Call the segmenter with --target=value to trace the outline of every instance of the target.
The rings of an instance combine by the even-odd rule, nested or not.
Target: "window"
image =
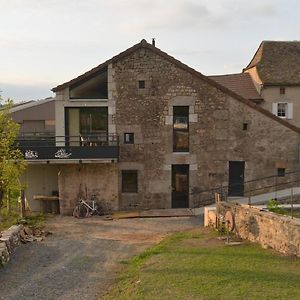
[[[277,176],[280,177],[284,177],[285,175],[285,168],[277,168]]]
[[[287,103],[278,103],[277,110],[277,116],[282,117],[286,117],[287,115]]]
[[[280,87],[280,94],[285,94],[285,87]]]
[[[243,123],[243,129],[244,131],[248,130],[248,123]]]
[[[134,133],[124,133],[124,144],[134,144]]]
[[[176,152],[188,152],[189,150],[189,107],[187,106],[174,106],[173,109],[173,151]]]
[[[281,118],[292,119],[293,117],[293,103],[283,102],[279,102],[277,103],[273,103],[272,106],[272,110],[273,114]]]
[[[145,80],[139,80],[138,83],[139,89],[145,89]]]
[[[122,193],[137,193],[138,191],[138,175],[136,170],[123,170],[122,173]]]
[[[71,86],[70,87],[70,99],[107,99],[108,97],[108,77],[107,68],[101,70],[98,74],[91,78],[85,79]]]

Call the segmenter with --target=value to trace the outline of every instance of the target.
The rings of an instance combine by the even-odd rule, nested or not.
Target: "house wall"
[[[256,88],[259,94],[260,94],[261,90],[262,82],[257,71],[256,67],[253,67],[247,70],[245,70],[245,73],[249,73]]]
[[[196,77],[176,66],[167,60],[149,50],[141,49],[131,55],[118,61],[113,65],[114,71],[114,78],[116,89],[112,95],[116,102],[116,122],[118,134],[122,137],[123,133],[129,131],[135,133],[136,141],[135,145],[126,145],[121,142],[120,151],[119,178],[122,170],[138,169],[139,191],[135,194],[119,193],[121,208],[139,207],[144,208],[171,208],[171,172],[172,164],[188,164],[190,172],[190,207],[205,204],[206,199],[201,191],[222,185],[228,185],[228,161],[246,161],[245,181],[264,176],[276,175],[276,163],[279,159],[285,161],[287,170],[297,169],[298,163],[298,149],[299,135],[293,131],[229,96],[201,79]],[[173,153],[173,139],[172,135],[173,109],[175,105],[189,105],[190,133],[190,149],[188,153]],[[146,80],[146,86],[144,90],[138,89],[137,81],[142,79]],[[245,122],[249,123],[249,130],[245,132],[242,129]]]
[[[29,164],[25,172],[21,177],[21,181],[25,186],[25,191],[26,199],[28,203],[31,210],[38,212],[40,211],[40,202],[36,200],[32,200],[34,195],[38,195],[51,196],[53,191],[58,191],[58,171],[59,169],[57,165],[49,164]]]
[[[262,103],[262,107],[272,112],[272,103],[281,102],[293,103],[293,118],[291,119],[285,119],[289,122],[294,125],[300,128],[300,87],[297,86],[285,87],[285,94],[280,94],[280,87],[278,86],[264,86],[261,94],[265,101]]]
[[[112,79],[114,71],[111,65],[109,65],[107,70],[108,70],[108,99],[70,99],[69,88],[65,88],[65,89],[56,93],[55,102],[56,128],[56,136],[65,136],[65,108],[70,107],[108,107],[108,134],[116,134],[115,117],[115,100],[113,97],[113,92],[115,89],[115,84]],[[58,146],[63,145],[63,143],[57,143]]]
[[[280,86],[264,86],[261,80],[257,71],[256,67],[251,68],[245,71],[245,72],[249,73],[252,79],[257,90],[260,94],[264,100],[260,105],[265,109],[272,112],[272,103],[284,102],[289,103],[293,103],[293,118],[291,119],[286,118],[285,120],[294,125],[300,128],[300,117],[299,119],[300,113],[300,86],[285,86],[283,83],[282,87],[285,87],[285,94],[280,94]]]
[[[82,197],[85,199],[95,200],[109,205],[114,210],[118,209],[119,205],[118,200],[118,173],[116,164],[103,164],[69,164],[61,165],[60,168],[58,178],[58,183],[60,199],[60,212],[65,215],[72,214],[74,208],[79,198]]]
[[[22,105],[19,110],[19,108],[15,108],[15,111],[11,111],[11,116],[13,120],[21,125],[20,131],[21,133],[32,132],[50,132],[55,133],[55,101],[47,101],[47,102],[36,105],[31,106],[30,107],[31,103],[29,103],[29,107],[22,108]]]

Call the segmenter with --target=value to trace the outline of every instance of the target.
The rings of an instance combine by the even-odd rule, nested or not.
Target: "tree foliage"
[[[13,192],[20,191],[22,187],[20,181],[20,177],[26,168],[26,163],[22,154],[20,150],[16,146],[16,139],[19,133],[19,124],[15,123],[10,117],[9,110],[12,104],[12,101],[8,99],[2,106],[0,110],[0,209],[2,205],[3,194],[9,190]]]

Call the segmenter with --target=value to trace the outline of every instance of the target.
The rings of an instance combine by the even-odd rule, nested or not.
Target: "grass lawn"
[[[299,209],[295,209],[293,212],[293,217],[298,218],[300,218],[300,211]],[[292,215],[291,210],[289,209],[284,209],[284,214],[286,214],[290,216]]]
[[[198,231],[178,233],[167,238],[159,244],[151,248],[128,262],[124,262],[124,267],[115,286],[103,298],[105,299],[216,299],[300,299],[300,259],[280,256],[255,244],[247,244],[236,246],[226,246],[223,241],[218,240],[214,232],[202,228]]]

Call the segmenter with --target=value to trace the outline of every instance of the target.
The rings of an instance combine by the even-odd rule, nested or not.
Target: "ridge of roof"
[[[108,64],[116,61],[132,53],[140,48],[144,48],[148,49],[152,51],[158,55],[166,59],[178,67],[201,79],[212,86],[218,89],[240,102],[268,117],[283,125],[288,128],[300,134],[300,128],[297,127],[278,117],[274,115],[270,112],[257,105],[252,101],[245,98],[239,95],[233,91],[225,87],[213,80],[178,60],[177,59],[149,43],[143,38],[140,43],[136,44],[124,51],[87,72],[83,74],[72,80],[58,86],[52,89],[53,93],[75,83],[88,76],[92,75]]]
[[[73,79],[55,87],[51,89],[54,92],[58,91],[67,87],[74,84],[83,79],[85,79],[112,63],[130,54],[135,51],[139,48],[146,46],[148,44],[146,40],[142,38],[141,42],[138,43],[107,60],[101,64],[95,67],[81,75]]]

